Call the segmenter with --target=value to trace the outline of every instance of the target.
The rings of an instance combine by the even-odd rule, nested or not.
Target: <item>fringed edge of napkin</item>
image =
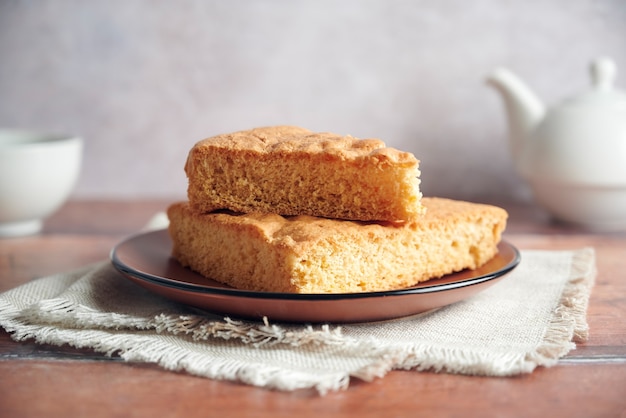
[[[526,361],[541,366],[551,366],[570,351],[576,348],[576,343],[587,341],[589,334],[589,328],[586,317],[591,291],[597,274],[594,248],[587,247],[574,252],[571,266],[570,279],[566,282],[559,302],[553,312],[553,316],[549,326],[544,336],[543,343],[532,353],[528,354]]]
[[[285,391],[314,388],[320,395],[348,388],[350,375],[342,372],[308,373],[285,369],[259,363],[251,364],[241,361],[220,359],[189,351],[164,338],[155,339],[152,335],[140,336],[141,332],[153,329],[162,336],[184,336],[195,342],[215,338],[226,340],[239,340],[256,348],[275,345],[303,346],[308,344],[317,345],[343,344],[340,327],[332,328],[326,324],[318,328],[308,326],[296,332],[277,325],[270,324],[266,319],[263,324],[236,321],[225,317],[223,321],[210,320],[197,316],[159,314],[149,323],[140,321],[135,323],[139,328],[134,330],[133,339],[126,338],[129,324],[125,321],[124,326],[93,329],[76,327],[64,328],[61,323],[33,323],[28,320],[28,315],[21,315],[14,306],[0,299],[0,324],[15,341],[33,341],[39,344],[68,345],[78,349],[89,349],[110,357],[115,355],[126,361],[151,363],[172,371],[184,371],[190,374],[217,380],[237,381],[254,386]],[[68,306],[46,302],[46,307],[54,311],[57,307],[67,313]],[[70,308],[71,312],[81,317],[81,307],[75,305]]]
[[[328,324],[320,325],[319,329],[315,329],[312,325],[304,325],[296,331],[292,330],[270,323],[267,317],[263,317],[263,323],[239,321],[226,317],[221,321],[208,320],[199,316],[174,316],[163,314],[156,316],[153,324],[156,331],[160,333],[166,332],[175,335],[188,335],[195,341],[204,341],[213,338],[220,338],[226,340],[237,339],[256,348],[265,346],[282,345],[297,347],[313,344],[318,345],[340,345],[346,343],[339,326],[332,328]]]
[[[306,373],[284,369],[263,364],[250,364],[240,361],[219,359],[196,352],[191,352],[164,339],[156,340],[150,336],[134,335],[130,344],[123,331],[107,330],[68,329],[49,326],[20,324],[12,320],[5,320],[2,324],[15,341],[34,340],[37,344],[68,345],[78,349],[90,349],[110,357],[116,355],[128,362],[142,362],[154,364],[171,371],[183,371],[193,375],[218,380],[236,381],[255,386],[286,391],[314,388],[321,395],[334,391],[348,388],[350,376],[340,372],[322,374],[318,373]]]

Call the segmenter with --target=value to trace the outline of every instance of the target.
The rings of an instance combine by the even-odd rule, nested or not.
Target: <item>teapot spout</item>
[[[487,79],[488,84],[496,88],[501,95],[503,99],[508,117],[511,143],[511,149],[514,160],[519,166],[523,150],[532,130],[542,119],[545,113],[545,107],[530,89],[514,74],[510,71],[504,68],[498,68]]]

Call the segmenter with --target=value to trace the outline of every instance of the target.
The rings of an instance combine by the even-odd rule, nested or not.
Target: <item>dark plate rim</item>
[[[375,298],[384,297],[393,297],[441,292],[475,285],[496,279],[512,271],[521,261],[520,251],[506,240],[502,240],[498,245],[499,252],[504,248],[513,252],[513,258],[506,264],[500,268],[482,275],[448,283],[425,282],[412,287],[387,291],[331,294],[305,294],[252,291],[195,284],[181,281],[174,278],[169,278],[142,271],[132,267],[121,261],[118,254],[120,247],[127,245],[132,241],[147,234],[163,233],[167,229],[161,229],[135,234],[125,239],[113,247],[110,253],[110,259],[114,267],[123,274],[157,285],[193,293],[219,295],[232,297],[256,299],[267,299],[305,301],[314,301]]]

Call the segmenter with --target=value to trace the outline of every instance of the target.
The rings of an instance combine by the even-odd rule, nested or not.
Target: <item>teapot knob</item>
[[[591,66],[591,73],[592,83],[595,88],[605,90],[611,88],[616,77],[617,67],[612,59],[605,57],[595,59]]]

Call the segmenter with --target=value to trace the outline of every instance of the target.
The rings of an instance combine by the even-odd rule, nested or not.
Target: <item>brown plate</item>
[[[266,317],[271,321],[302,322],[318,323],[323,322],[344,323],[386,320],[420,313],[442,307],[467,298],[494,284],[520,263],[520,252],[508,242],[501,242],[498,247],[499,253],[482,267],[449,275],[407,288],[389,291],[340,294],[301,294],[262,292],[239,290],[206,278],[182,266],[170,256],[172,244],[167,230],[158,230],[134,235],[115,246],[111,253],[111,260],[116,269],[134,282],[149,290],[172,300],[204,310],[234,317],[258,319]]]

